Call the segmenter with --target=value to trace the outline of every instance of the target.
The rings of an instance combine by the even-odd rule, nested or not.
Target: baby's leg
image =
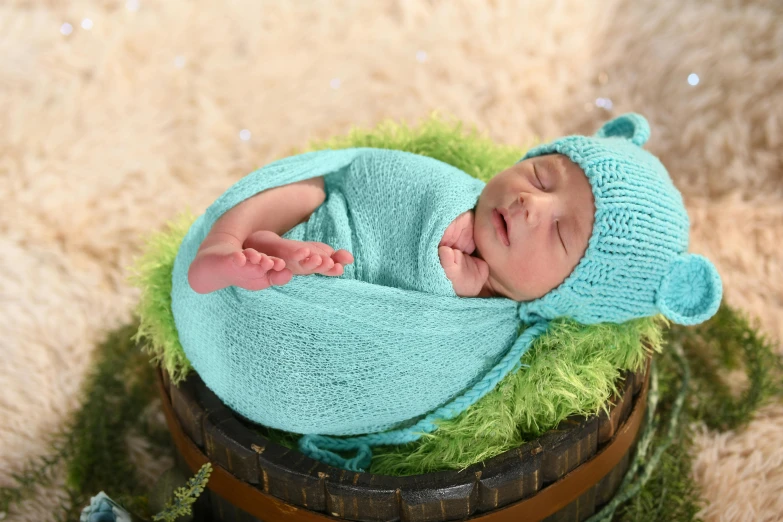
[[[249,290],[262,290],[274,285],[282,285],[288,283],[293,275],[291,270],[285,268],[285,262],[279,258],[260,253],[251,248],[240,249],[236,247],[237,238],[226,238],[226,241],[217,242],[201,250],[191,265],[188,275],[190,287],[198,293],[209,293],[230,286],[236,286]]]

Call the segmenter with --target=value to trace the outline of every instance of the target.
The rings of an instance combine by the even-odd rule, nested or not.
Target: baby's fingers
[[[461,233],[459,238],[456,243],[455,248],[456,248],[467,254],[472,254],[476,248],[473,236],[472,230],[465,229]]]
[[[438,247],[439,258],[442,266],[445,268],[450,268],[456,264],[456,256],[458,251],[450,247],[444,246]]]
[[[475,274],[477,278],[483,282],[488,278],[489,274],[489,267],[487,262],[481,259],[471,256],[466,256],[466,260],[470,268],[471,273]]]

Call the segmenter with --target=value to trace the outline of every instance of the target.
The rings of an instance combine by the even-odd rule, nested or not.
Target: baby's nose
[[[519,198],[519,202],[522,209],[522,215],[526,221],[531,226],[537,226],[547,220],[552,218],[554,205],[552,199],[549,194],[530,194],[520,193]]]

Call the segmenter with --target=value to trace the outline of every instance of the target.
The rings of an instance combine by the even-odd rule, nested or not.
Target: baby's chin
[[[497,283],[496,272],[491,264],[487,263],[489,267],[489,275],[487,281],[484,285],[478,297],[498,297],[510,299],[516,301],[518,301],[513,294],[513,292],[509,292],[501,285]],[[473,255],[478,257],[478,246]]]
[[[493,275],[498,272],[494,272],[490,265],[490,276],[495,283],[491,285],[494,295],[498,297],[503,297],[518,302],[527,302],[534,301],[543,297],[557,287],[544,291],[540,288],[533,288],[523,282],[519,282],[515,285],[503,285],[497,284],[497,278]]]

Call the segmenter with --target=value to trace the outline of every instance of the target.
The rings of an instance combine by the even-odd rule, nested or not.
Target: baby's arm
[[[259,236],[264,236],[268,241],[287,241],[279,237],[298,224],[307,220],[314,210],[325,201],[324,177],[317,177],[263,191],[245,200],[229,210],[216,221],[200,246],[196,256],[189,268],[188,279],[191,288],[198,293],[209,293],[234,284],[253,291],[287,283],[293,274],[284,260],[250,248],[246,244],[249,238],[255,239],[254,243],[258,244]]]

